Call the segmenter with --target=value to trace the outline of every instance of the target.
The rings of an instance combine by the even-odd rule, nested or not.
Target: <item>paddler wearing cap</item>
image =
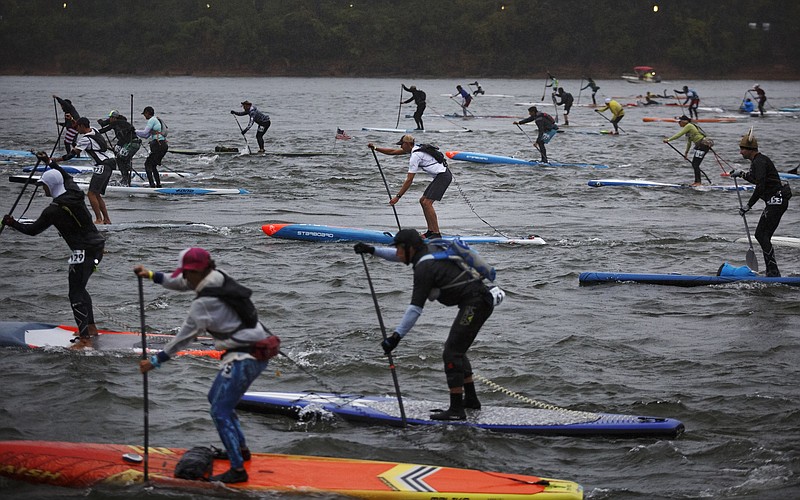
[[[250,130],[254,123],[258,125],[256,136],[256,138],[259,148],[258,153],[264,153],[265,149],[264,136],[271,124],[270,116],[266,113],[258,110],[250,101],[246,100],[240,103],[244,111],[239,112],[231,109],[230,113],[237,116],[249,116],[249,124],[240,132],[243,136]]]
[[[146,106],[141,114],[147,119],[145,128],[134,132],[138,137],[149,139],[150,152],[145,161],[145,169],[149,184],[151,188],[161,188],[161,181],[158,167],[168,151],[168,144],[165,133],[163,122],[155,115],[154,108],[150,106]]]
[[[78,329],[72,349],[92,348],[92,338],[98,334],[93,314],[92,299],[86,288],[89,279],[102,259],[105,241],[93,222],[92,216],[86,206],[84,194],[71,177],[44,153],[39,152],[36,156],[51,168],[43,173],[39,181],[46,195],[53,198],[52,202],[44,209],[39,217],[32,223],[19,223],[10,214],[3,217],[3,224],[30,236],[36,236],[53,225],[72,251],[67,261],[69,266],[68,277],[70,303]]]
[[[117,166],[122,177],[122,184],[129,187],[131,183],[132,159],[141,146],[141,139],[136,135],[134,126],[129,122],[126,117],[116,110],[112,110],[109,114],[107,119],[98,119],[98,124],[102,127],[98,131],[101,135],[111,130],[115,131],[116,143],[113,149],[116,156]]]
[[[423,171],[434,178],[419,199],[427,225],[427,231],[423,234],[423,238],[437,238],[441,237],[437,214],[433,206],[434,202],[442,199],[452,180],[452,174],[445,164],[438,161],[431,155],[421,150],[423,145],[416,146],[414,137],[407,133],[396,143],[400,148],[387,148],[377,147],[371,143],[367,144],[370,149],[387,155],[396,155],[411,154],[407,176],[403,184],[396,194],[389,202],[392,206],[396,204],[408,190],[412,184],[415,176],[418,172]]]
[[[450,406],[446,411],[437,410],[429,417],[434,420],[465,420],[466,414],[465,409],[481,409],[481,404],[476,394],[471,364],[467,353],[485,322],[493,312],[495,300],[492,294],[482,280],[473,278],[452,260],[434,258],[432,254],[437,250],[426,244],[415,229],[402,229],[394,236],[392,247],[376,247],[360,242],[354,245],[354,251],[358,254],[371,254],[392,261],[397,261],[413,266],[413,288],[411,301],[403,317],[391,336],[386,337],[380,345],[386,354],[391,353],[408,332],[413,328],[428,300],[435,300],[446,306],[458,306],[458,311],[445,342],[442,356],[449,394]]]
[[[401,100],[401,104],[407,104],[413,101],[416,105],[416,109],[413,115],[416,125],[416,130],[424,130],[424,126],[422,118],[424,111],[426,108],[426,93],[413,85],[409,87],[407,87],[403,84],[401,84],[403,90],[412,94],[410,98],[404,101]]]
[[[693,123],[691,118],[685,115],[678,117],[678,124],[682,127],[680,131],[671,137],[663,139],[663,143],[668,143],[682,136],[686,136],[687,142],[684,157],[691,162],[694,173],[694,182],[692,186],[701,186],[701,171],[700,166],[707,152],[713,147],[713,143],[699,127]],[[689,150],[694,144],[694,152],[690,161],[689,159]]]
[[[789,184],[782,181],[776,168],[770,158],[759,152],[757,140],[751,127],[747,134],[742,137],[739,144],[741,156],[750,161],[750,168],[747,172],[735,169],[730,172],[731,177],[739,177],[755,185],[754,192],[745,206],[739,209],[740,215],[744,216],[760,198],[765,202],[765,207],[762,213],[755,231],[755,237],[761,246],[764,257],[767,277],[781,277],[777,264],[771,239],[788,207],[788,202],[792,195]]]
[[[149,279],[165,288],[178,291],[194,291],[197,295],[191,304],[188,314],[175,338],[159,352],[148,359],[140,361],[140,371],[144,373],[159,367],[200,335],[207,333],[214,337],[216,349],[224,350],[219,371],[208,394],[211,416],[226,450],[215,449],[214,458],[230,460],[230,470],[208,479],[228,483],[246,482],[249,478],[244,465],[251,455],[234,408],[252,383],[268,365],[268,358],[257,348],[268,339],[277,340],[258,320],[255,307],[250,299],[251,291],[223,272],[216,269],[216,264],[206,249],[194,247],[182,251],[179,256],[179,267],[172,273],[154,272],[138,264],[133,269],[137,276]],[[277,345],[272,355],[277,353]]]
[[[619,130],[618,123],[623,119],[625,114],[624,109],[620,103],[615,100],[610,98],[606,98],[604,107],[596,109],[595,112],[602,114],[605,111],[610,109],[613,117],[610,121],[614,127],[614,131],[613,134],[619,134]]]

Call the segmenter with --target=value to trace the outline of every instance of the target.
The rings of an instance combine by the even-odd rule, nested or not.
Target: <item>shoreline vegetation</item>
[[[789,0],[733,0],[719,1],[671,0],[663,5],[637,0],[562,0],[557,6],[538,0],[443,0],[435,2],[415,0],[160,0],[158,4],[80,0],[4,0],[0,5],[0,75],[217,76],[446,78],[450,77],[539,79],[549,72],[562,79],[615,79],[639,65],[651,65],[666,80],[716,79],[773,80],[800,80],[800,22],[800,2]]]

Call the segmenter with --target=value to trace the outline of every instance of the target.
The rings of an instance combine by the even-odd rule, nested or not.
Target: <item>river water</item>
[[[240,413],[252,450],[438,464],[557,477],[581,483],[590,499],[800,498],[800,414],[798,410],[799,292],[793,287],[747,285],[689,288],[626,284],[579,287],[578,274],[584,271],[714,274],[723,261],[744,266],[747,244],[734,241],[746,235],[735,192],[587,187],[591,178],[635,178],[678,183],[692,182],[691,166],[660,140],[679,130],[676,123],[643,123],[642,118],[681,115],[680,107],[628,107],[619,137],[583,133],[609,128],[606,121],[586,107],[573,107],[569,126],[547,146],[551,160],[608,164],[610,169],[554,168],[450,162],[456,181],[436,207],[443,232],[486,236],[496,229],[509,236],[541,235],[549,245],[538,247],[479,246],[480,253],[496,267],[507,298],[484,327],[471,353],[475,372],[526,397],[573,409],[671,417],[683,421],[687,431],[676,440],[520,436],[444,427],[405,430],[334,422],[302,424],[280,417]],[[324,390],[391,395],[394,386],[378,344],[381,336],[361,260],[348,245],[271,240],[259,228],[266,222],[301,222],[393,230],[395,221],[377,165],[365,144],[392,145],[401,134],[361,131],[362,127],[396,127],[401,82],[396,79],[1,77],[0,92],[5,114],[0,126],[3,149],[51,149],[56,136],[52,94],[68,98],[93,121],[115,108],[129,115],[133,95],[135,125],[143,125],[142,108],[150,104],[169,125],[171,148],[213,149],[215,145],[245,146],[230,112],[246,98],[273,116],[266,143],[268,151],[329,151],[342,155],[292,158],[273,156],[166,156],[164,170],[203,172],[203,177],[180,184],[247,188],[251,195],[218,197],[105,197],[113,222],[202,222],[214,227],[206,230],[151,228],[107,232],[107,256],[89,283],[101,327],[135,329],[139,325],[137,283],[130,269],[137,263],[164,270],[175,268],[179,251],[192,245],[208,248],[220,266],[252,289],[262,320],[283,339],[283,350],[305,370],[278,359],[252,387],[256,390]],[[135,356],[6,349],[0,381],[0,439],[142,443],[142,381]],[[71,324],[66,275],[67,247],[53,229],[32,239],[8,229],[0,237],[0,318]],[[150,375],[150,444],[179,447],[218,442],[205,396],[217,366],[209,359],[179,359]],[[444,119],[435,116],[460,110],[446,94],[473,80],[405,80],[428,92],[427,129],[471,128],[471,133],[426,134],[422,140],[447,149],[539,158],[511,118]],[[416,327],[395,351],[400,385],[404,396],[447,401],[440,347],[455,311],[430,302]],[[761,148],[783,172],[797,165],[797,117],[741,118],[736,124],[703,124],[721,157],[741,169],[747,166],[738,154],[738,139],[753,124]],[[652,86],[600,81],[598,97],[615,96],[628,103],[644,92],[694,86],[706,105],[736,109],[752,81],[669,82]],[[527,108],[514,103],[541,100],[543,81],[481,80],[485,92],[515,97],[479,97],[470,108],[475,114],[525,117]],[[411,271],[401,265],[375,260],[368,263],[388,329],[397,323],[410,299]],[[145,284],[146,322],[152,330],[175,332],[192,297]],[[140,498],[140,489],[73,491],[0,480],[1,495],[16,498]],[[396,208],[402,225],[425,229],[417,199],[429,180],[420,177]],[[775,108],[800,104],[799,82],[761,82]],[[406,157],[377,156],[392,190],[405,179]],[[784,275],[800,275],[800,248],[777,247],[777,260]],[[800,236],[797,203],[793,200],[776,235]],[[483,405],[526,404],[478,383]],[[2,180],[0,194],[8,210],[22,186]],[[711,156],[702,168],[715,183],[730,183]],[[154,491],[148,498],[201,498],[198,494]],[[26,215],[35,218],[49,200],[37,195]],[[401,126],[413,128],[411,104],[400,112]],[[579,80],[560,82],[578,98]],[[336,128],[344,129],[353,139],[335,141]],[[754,231],[761,201],[747,219]],[[584,90],[579,103],[591,102]],[[143,171],[143,156],[133,166]]]

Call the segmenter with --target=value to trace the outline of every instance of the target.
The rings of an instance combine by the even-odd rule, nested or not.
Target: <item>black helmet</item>
[[[413,229],[401,229],[394,237],[392,245],[396,246],[401,245],[405,247],[419,247],[424,246],[424,241],[418,232]]]

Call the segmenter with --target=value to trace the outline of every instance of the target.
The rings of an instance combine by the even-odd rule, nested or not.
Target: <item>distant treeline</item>
[[[798,78],[800,57],[800,1],[790,0],[580,0],[23,0],[0,1],[0,74],[144,74],[348,76],[408,76],[541,77],[547,69],[560,77],[614,77],[636,65],[651,65],[676,78]]]

